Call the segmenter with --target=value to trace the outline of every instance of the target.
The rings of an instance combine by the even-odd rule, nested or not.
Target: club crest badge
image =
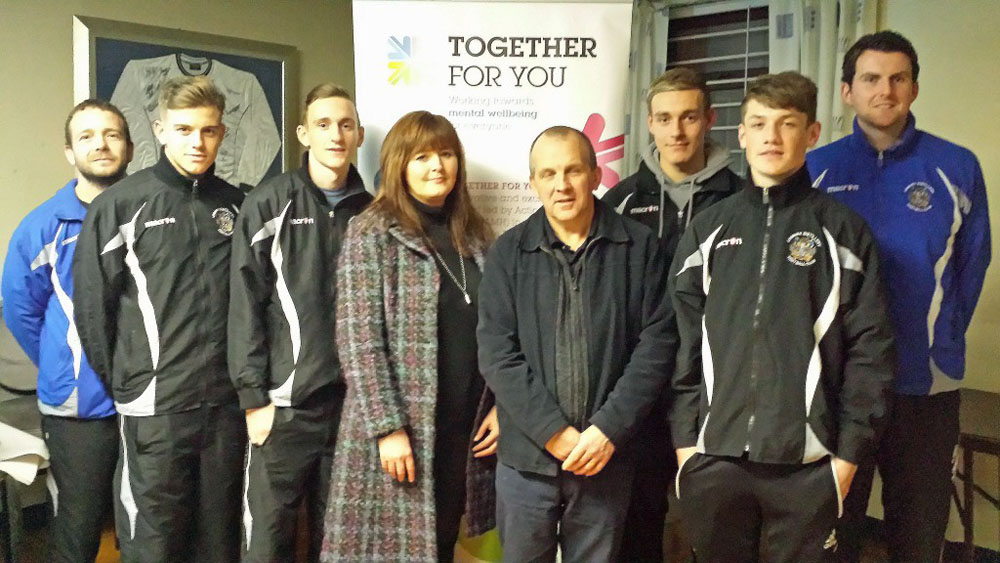
[[[789,245],[789,254],[786,260],[798,266],[808,266],[816,263],[816,256],[818,249],[823,245],[817,236],[809,232],[801,231],[793,234],[785,240]]]
[[[234,221],[235,215],[233,211],[227,208],[221,207],[216,209],[212,212],[212,216],[216,223],[219,233],[227,237],[232,235],[234,228]]]
[[[934,191],[933,187],[926,183],[922,182],[914,182],[907,186],[904,191],[907,196],[907,207],[914,211],[921,212],[925,212],[931,209],[932,205],[931,200]]]

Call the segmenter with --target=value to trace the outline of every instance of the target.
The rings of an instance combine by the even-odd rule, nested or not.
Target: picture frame
[[[115,103],[127,118],[136,152],[129,173],[150,165],[159,158],[159,144],[155,139],[152,123],[158,118],[157,103],[159,84],[174,76],[202,74],[211,77],[226,97],[226,111],[222,118],[228,129],[216,163],[216,174],[233,184],[248,189],[262,180],[298,166],[295,135],[299,77],[298,50],[292,46],[190,31],[78,15],[73,18],[74,103],[96,97]]]

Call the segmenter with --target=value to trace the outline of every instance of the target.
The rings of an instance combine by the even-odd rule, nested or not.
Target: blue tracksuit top
[[[73,284],[71,268],[74,249],[87,210],[74,193],[77,182],[74,178],[55,195],[28,214],[15,231],[10,242],[2,276],[3,317],[12,334],[39,369],[37,394],[39,410],[46,415],[83,418],[103,418],[115,414],[114,405],[104,386],[85,358],[73,318]]]
[[[861,215],[871,227],[879,247],[898,352],[898,366],[895,390],[899,394],[924,395],[958,389],[965,370],[965,335],[977,302],[991,256],[990,230],[986,191],[980,166],[972,151],[915,128],[915,120],[912,114],[898,144],[881,153],[871,146],[855,119],[853,134],[808,153],[807,162],[815,187],[835,197]]]

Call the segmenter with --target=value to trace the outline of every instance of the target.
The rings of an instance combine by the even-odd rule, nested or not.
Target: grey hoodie
[[[664,174],[660,166],[659,155],[655,142],[652,142],[643,154],[644,163],[657,179],[661,187],[661,198],[660,205],[663,209],[663,194],[668,195],[679,210],[690,206],[695,192],[699,191],[706,182],[720,170],[730,164],[731,160],[727,149],[707,137],[705,143],[706,167],[694,174],[688,176],[679,182],[674,182]],[[689,208],[686,214],[688,224],[693,214]]]

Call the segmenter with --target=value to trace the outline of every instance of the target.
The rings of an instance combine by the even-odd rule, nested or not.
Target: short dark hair
[[[919,70],[918,56],[911,42],[899,33],[887,30],[862,36],[851,46],[845,55],[842,67],[842,83],[852,84],[855,75],[857,60],[864,51],[871,50],[888,53],[899,52],[907,56],[911,62],[912,81],[917,83]]]
[[[711,106],[710,91],[703,76],[692,68],[680,66],[668,70],[653,80],[649,87],[646,98],[647,104],[647,111],[651,114],[651,104],[654,97],[661,93],[673,91],[696,90],[702,92],[702,110],[707,113]]]
[[[552,136],[562,138],[570,136],[574,136],[580,140],[586,151],[585,159],[592,170],[596,170],[598,166],[597,163],[596,153],[590,139],[580,131],[574,128],[566,126],[552,126],[541,132],[533,141],[529,149],[529,161],[530,175],[534,177],[534,167],[531,161],[531,155],[538,140],[547,136]]]
[[[302,112],[301,123],[306,126],[308,107],[314,102],[321,99],[332,98],[342,98],[351,102],[354,107],[358,126],[360,126],[360,119],[356,105],[350,93],[344,88],[332,82],[326,82],[313,87],[306,95]]]
[[[73,107],[66,119],[64,127],[65,143],[66,147],[72,147],[72,140],[70,127],[73,117],[81,111],[88,109],[96,109],[108,112],[113,114],[120,120],[125,138],[126,142],[131,146],[132,142],[127,121],[122,112],[114,105],[107,101],[96,98],[89,98],[79,103]]]
[[[768,74],[760,76],[753,81],[748,88],[741,105],[741,119],[745,118],[747,105],[752,99],[768,107],[778,109],[795,109],[805,114],[810,124],[816,121],[817,103],[817,87],[813,81],[799,73],[792,71],[787,71],[776,74]]]

